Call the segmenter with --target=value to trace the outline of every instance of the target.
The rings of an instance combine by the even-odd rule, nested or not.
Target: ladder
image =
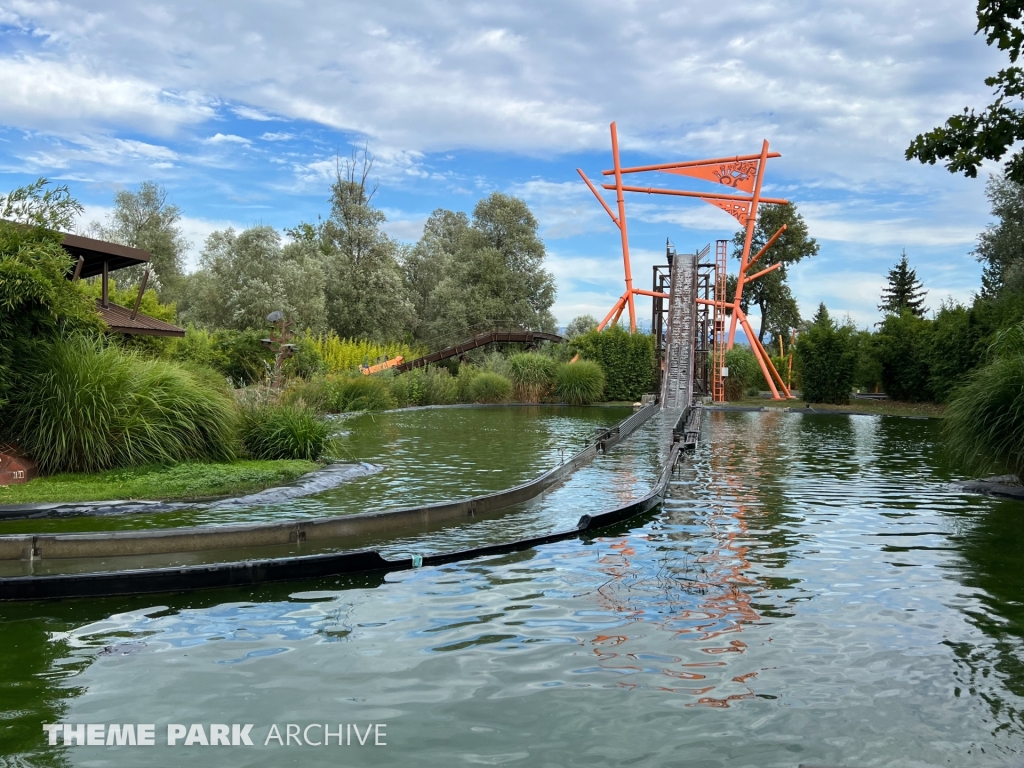
[[[712,373],[712,402],[725,402],[725,397],[724,379],[722,373],[725,362],[726,343],[725,314],[728,244],[728,240],[716,240],[715,266],[713,326]]]

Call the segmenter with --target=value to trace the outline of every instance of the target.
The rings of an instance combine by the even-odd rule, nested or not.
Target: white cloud
[[[284,132],[265,132],[259,137],[265,141],[283,141],[290,140],[295,138],[295,134]]]
[[[250,140],[240,136],[232,134],[224,134],[219,132],[214,135],[204,140],[204,143],[211,144],[228,144],[232,143],[236,144],[247,145],[251,144]]]
[[[261,110],[249,107],[241,106],[231,107],[231,110],[234,114],[243,119],[263,122],[276,120],[275,117]]]

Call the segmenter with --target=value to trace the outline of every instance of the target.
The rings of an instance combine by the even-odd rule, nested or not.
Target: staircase
[[[688,407],[692,400],[695,331],[696,327],[696,304],[695,300],[696,274],[695,256],[691,254],[677,254],[673,260],[668,314],[665,362],[661,392],[661,403],[663,408],[680,410]]]

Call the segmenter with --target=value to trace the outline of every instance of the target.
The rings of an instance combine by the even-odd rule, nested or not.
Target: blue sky
[[[41,175],[68,183],[87,209],[84,221],[104,219],[115,190],[155,179],[182,209],[195,260],[207,234],[218,228],[264,223],[284,228],[325,213],[336,155],[367,145],[376,158],[377,203],[386,211],[392,236],[414,242],[432,209],[468,210],[494,189],[524,197],[538,217],[558,286],[555,314],[563,324],[582,312],[601,316],[623,290],[618,234],[576,175],[577,166],[593,177],[610,165],[608,122],[618,122],[624,163],[631,165],[757,152],[764,137],[784,156],[769,163],[765,192],[795,201],[821,245],[821,255],[791,269],[791,283],[805,316],[821,301],[863,326],[873,323],[884,275],[905,247],[935,306],[948,297],[967,302],[978,284],[979,267],[969,253],[989,218],[982,175],[973,181],[902,159],[909,140],[964,107],[988,103],[983,78],[1005,62],[975,34],[974,2],[885,0],[708,3],[652,0],[492,3],[437,0],[354,2],[149,3],[6,0],[0,4],[0,190],[16,187]],[[680,250],[692,250],[736,231],[732,217],[699,201],[633,196],[626,201],[637,282],[645,287],[669,237]],[[651,175],[652,184],[677,185],[675,177]]]

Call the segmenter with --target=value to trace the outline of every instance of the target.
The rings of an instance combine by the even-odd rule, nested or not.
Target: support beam
[[[143,276],[136,299],[133,310],[130,315],[130,320],[134,321],[138,313],[141,301],[146,288],[151,269],[147,268]]]
[[[104,309],[109,308],[109,263],[105,260],[102,267],[101,288],[101,304]]]
[[[617,227],[619,226],[619,220],[605,201],[597,189],[585,174],[582,169],[577,168],[577,171],[588,187],[600,203]]]
[[[611,137],[615,175],[615,183],[618,211],[618,225],[620,230],[625,272],[626,293],[630,322],[630,333],[636,333],[636,316],[632,280],[625,209],[616,123],[613,121],[610,126]]]
[[[81,273],[85,260],[83,256],[79,256],[77,260],[72,279],[73,282],[77,282],[80,278]]]
[[[749,259],[753,233],[761,197],[761,190],[769,147],[768,141],[764,139],[758,168],[754,191],[751,201],[750,212],[747,218],[746,231],[739,272],[741,276],[745,274],[749,266]],[[737,286],[734,301],[734,311],[731,319],[727,345],[727,349],[733,349],[737,318],[737,314],[740,310],[744,280],[737,280]]]
[[[784,265],[780,262],[773,265],[752,275],[744,277],[743,282],[748,283],[764,275],[782,267]]]
[[[601,331],[613,317],[617,318],[621,313],[622,308],[626,300],[625,294],[619,298],[609,313],[605,317],[598,326],[596,330]],[[618,311],[619,315],[616,314]]]
[[[787,229],[787,225],[783,224],[782,226],[768,241],[750,261],[748,265],[748,269],[762,257],[775,242]]]
[[[766,365],[766,361],[759,349],[759,345],[755,336],[744,313],[738,307],[734,307],[733,318],[738,320],[751,343],[751,348],[759,364],[765,379],[769,386],[773,394],[773,399],[782,399],[779,394],[771,375]]]
[[[761,154],[752,154],[750,155],[739,155],[731,157],[706,159],[704,160],[686,161],[663,164],[624,168],[620,170],[623,174],[688,167],[695,167],[715,164],[754,160],[760,159]],[[772,158],[782,157],[779,152],[771,152],[767,157]],[[614,169],[601,171],[603,175],[609,176],[614,174]]]
[[[733,195],[721,193],[704,192],[646,187],[637,187],[626,185],[621,190],[632,192],[651,194],[662,194],[666,195],[699,198],[730,200],[742,202],[752,202],[756,197],[743,195]],[[777,198],[757,198],[761,203],[770,204],[789,204],[788,200]],[[609,190],[618,190],[617,185],[603,184],[602,188]]]

